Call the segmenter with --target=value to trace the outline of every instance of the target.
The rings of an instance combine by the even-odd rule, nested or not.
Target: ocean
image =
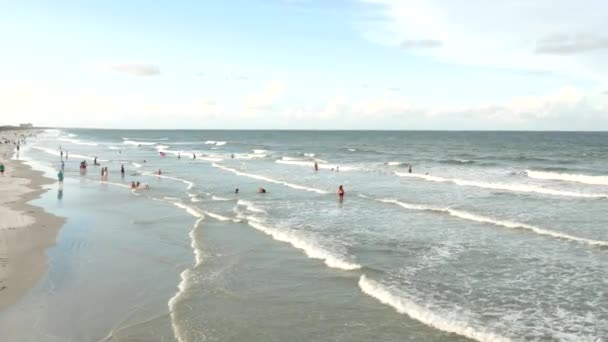
[[[47,130],[23,152],[28,158],[51,173],[60,168],[60,148],[67,152],[65,190],[41,201],[50,211],[69,216],[78,211],[87,225],[69,219],[56,247],[50,251],[49,274],[38,288],[38,299],[63,291],[57,282],[65,277],[81,282],[64,287],[66,302],[75,287],[99,300],[80,303],[79,313],[87,313],[103,304],[111,314],[93,320],[86,314],[72,314],[72,324],[59,335],[79,324],[91,334],[79,340],[102,340],[261,341],[604,341],[608,336],[608,133],[560,132],[304,131],[91,130],[87,129]],[[87,242],[79,245],[77,257],[95,264],[95,268],[79,265],[80,272],[56,273],[53,260],[61,256],[62,240],[76,237]],[[100,167],[92,166],[95,157],[110,170],[108,180],[101,181]],[[131,192],[131,181],[139,181],[150,188]],[[57,300],[48,310],[62,315],[62,304]],[[337,190],[341,184],[346,192],[344,202],[338,201]],[[85,174],[79,172],[79,163],[85,159],[89,165]],[[126,168],[125,178],[120,177],[121,164]],[[109,292],[92,293],[100,286]]]

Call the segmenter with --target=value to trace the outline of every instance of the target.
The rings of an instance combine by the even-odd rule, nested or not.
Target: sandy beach
[[[47,266],[46,252],[47,248],[53,245],[58,231],[64,222],[64,219],[47,213],[41,208],[29,205],[28,202],[40,196],[45,190],[44,186],[53,182],[51,179],[44,177],[42,172],[36,171],[21,161],[11,159],[15,150],[14,144],[0,144],[0,162],[4,164],[6,170],[4,176],[0,177],[0,310],[18,301],[40,278]],[[12,131],[0,131],[0,138],[14,140],[21,134],[27,135],[33,131],[14,130]]]

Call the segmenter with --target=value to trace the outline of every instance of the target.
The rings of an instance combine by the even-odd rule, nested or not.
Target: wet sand
[[[37,198],[48,189],[44,187],[54,182],[51,179],[44,177],[42,172],[36,171],[21,161],[11,159],[15,151],[15,146],[11,144],[0,144],[0,162],[4,164],[6,169],[4,176],[0,176],[0,310],[5,308],[17,302],[40,279],[47,267],[46,250],[55,243],[55,239],[60,228],[65,223],[64,219],[48,213],[41,208],[27,203]],[[0,138],[14,139],[21,134],[28,134],[33,131],[15,130],[17,131],[0,131]]]

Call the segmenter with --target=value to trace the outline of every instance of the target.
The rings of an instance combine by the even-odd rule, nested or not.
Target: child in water
[[[339,200],[342,201],[343,201],[345,192],[342,185],[340,185],[338,190]]]

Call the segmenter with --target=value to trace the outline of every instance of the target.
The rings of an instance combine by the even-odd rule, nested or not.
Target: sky
[[[40,0],[0,1],[0,43],[0,125],[30,122],[40,126],[117,128],[216,129],[382,129],[491,130],[608,130],[608,4],[603,0],[353,0],[246,0],[204,1]]]

